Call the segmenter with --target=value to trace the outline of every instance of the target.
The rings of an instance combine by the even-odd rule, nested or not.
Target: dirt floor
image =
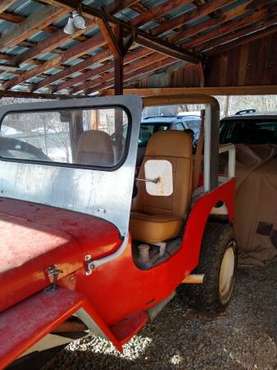
[[[60,353],[49,363],[45,366],[43,370],[58,369],[172,369],[237,369],[262,369],[277,369],[277,259],[265,268],[239,268],[237,285],[234,298],[226,311],[216,316],[198,313],[192,309],[177,296],[160,314],[160,315],[126,346],[123,354],[118,353],[108,341],[93,336],[73,343]]]

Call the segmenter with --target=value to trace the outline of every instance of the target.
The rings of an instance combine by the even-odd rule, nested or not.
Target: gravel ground
[[[108,341],[92,336],[72,343],[45,366],[43,370],[58,369],[175,369],[249,369],[259,369],[264,370],[277,369],[277,259],[265,268],[257,268],[239,269],[238,280],[234,298],[226,311],[216,316],[198,313],[192,309],[177,296],[164,309],[155,320],[130,342],[124,346],[124,352],[120,355]]]

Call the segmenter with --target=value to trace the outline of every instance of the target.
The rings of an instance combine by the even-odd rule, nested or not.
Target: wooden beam
[[[72,78],[56,86],[54,91],[60,91],[60,90],[69,88],[75,85],[90,79],[91,78],[96,75],[104,73],[112,69],[113,65],[114,65],[112,61],[110,61],[103,66],[96,68],[87,70],[86,72],[79,76],[74,78]],[[124,65],[128,65],[130,63],[134,62],[139,63],[139,59],[143,58],[151,54],[151,59],[152,57],[157,60],[160,58],[160,55],[151,51],[147,49],[139,49],[129,53],[124,59]],[[61,74],[65,71],[59,73],[61,77]],[[44,81],[43,79],[42,84]],[[83,61],[82,64],[84,63]],[[69,67],[72,68],[74,67]]]
[[[127,68],[125,69],[124,78],[124,82],[131,80],[138,79],[145,75],[150,74],[159,69],[164,68],[177,62],[175,59],[170,57],[163,57],[159,56],[159,60],[155,61],[151,55],[147,60],[143,61],[139,64],[132,64]],[[99,84],[98,81],[89,81],[84,84],[77,87],[70,92],[74,93],[84,91],[90,93],[95,90],[96,86],[98,88]],[[105,76],[105,83],[110,83],[111,86],[113,86],[113,75],[114,74],[110,73]]]
[[[57,30],[52,36],[47,38],[39,43],[36,47],[33,47],[21,54],[16,57],[13,62],[15,65],[19,65],[19,64],[27,61],[30,62],[32,58],[34,58],[43,53],[47,53],[47,52],[51,51],[61,44],[67,41],[72,39],[77,38],[82,34],[88,30],[79,30],[74,33],[74,35],[69,35],[65,34],[62,30],[57,29]],[[95,19],[87,19],[87,27],[91,27],[96,24]],[[108,6],[104,8],[106,12],[110,7]]]
[[[146,34],[147,35],[145,35],[141,33],[135,36],[135,41],[140,45],[146,47],[150,49],[174,58],[177,59],[193,63],[199,62],[201,58],[195,55],[191,52],[180,47],[174,46],[174,47],[168,42]]]
[[[193,10],[180,15],[158,26],[152,30],[152,34],[155,35],[160,35],[170,30],[173,30],[181,26],[185,23],[194,19],[206,16],[214,12],[219,9],[228,4],[230,4],[230,0],[214,0],[201,6],[197,7]]]
[[[106,13],[110,14],[114,14],[123,9],[127,8],[131,8],[131,7],[139,2],[139,0],[114,0],[111,4],[106,6],[105,9]]]
[[[277,85],[255,85],[251,86],[231,86],[209,87],[187,87],[157,88],[124,88],[124,95],[152,96],[163,95],[171,95],[204,94],[217,96],[222,95],[277,95]],[[106,93],[108,95],[112,94],[112,90],[107,90]]]
[[[151,21],[159,19],[163,16],[167,14],[174,9],[178,8],[185,5],[193,3],[192,2],[192,0],[171,0],[158,6],[155,6],[149,9],[144,13],[136,17],[132,22],[133,25],[137,27],[141,26],[141,25],[146,23],[151,20]]]
[[[98,75],[108,71],[112,69],[114,65],[113,61],[109,61],[102,66],[91,69],[88,69],[86,72],[81,74],[81,75],[74,78],[68,79],[69,80],[63,82],[56,86],[53,86],[54,92],[66,89],[73,88],[75,85],[83,82],[90,79],[95,76],[97,77]]]
[[[129,74],[124,76],[124,82],[128,82],[133,80],[137,80],[139,78],[144,78],[149,75],[150,75],[157,70],[167,67],[173,64],[176,64],[177,62],[174,58],[166,57],[163,61],[161,60],[148,68],[138,73],[136,71],[132,72]],[[98,91],[102,93],[102,91],[110,88],[113,84],[113,82],[104,82],[86,91],[86,94],[96,93],[94,92]],[[108,90],[111,91],[113,90]]]
[[[102,19],[98,18],[96,22],[109,48],[113,55],[117,57],[121,57],[122,51],[120,48],[119,43],[114,33],[107,20]]]
[[[90,38],[69,49],[62,54],[32,69],[22,73],[21,75],[16,78],[7,81],[4,85],[4,89],[8,89],[21,83],[31,78],[31,77],[39,75],[44,72],[56,66],[64,63],[68,60],[73,58],[77,58],[92,49],[103,46],[106,43],[101,34],[99,34],[92,38]]]
[[[102,19],[107,20],[112,23],[120,26],[128,32],[132,34],[136,35],[136,40],[140,45],[152,48],[160,47],[158,51],[166,54],[178,59],[184,60],[193,63],[198,63],[201,59],[200,55],[191,52],[175,46],[166,41],[164,41],[157,37],[152,36],[148,33],[140,29],[135,27],[131,24],[121,20],[113,15],[106,14],[101,10],[83,4],[82,9],[83,15],[89,18],[97,17]],[[57,6],[61,5],[71,9],[78,8],[79,1],[75,0],[43,0]],[[223,2],[223,0],[215,0],[219,1]]]
[[[263,20],[254,24],[249,26],[219,37],[214,40],[210,42],[208,42],[203,45],[201,45],[201,50],[205,51],[218,47],[227,43],[229,43],[235,40],[239,42],[240,38],[255,33],[261,30],[263,30],[272,26],[276,26],[277,15],[272,20],[268,21]]]
[[[273,6],[270,10],[267,8],[260,9],[259,11],[251,11],[246,14],[238,19],[231,20],[211,31],[207,30],[206,34],[200,37],[198,37],[193,41],[189,43],[185,43],[186,47],[194,48],[200,46],[201,49],[204,48],[206,43],[210,43],[220,38],[229,34],[233,34],[235,31],[250,25],[257,25],[257,23],[265,19],[267,19],[269,11],[272,12],[274,11]]]
[[[0,13],[2,13],[17,1],[15,0],[2,0],[0,4]]]
[[[245,36],[235,40],[231,40],[231,41],[213,48],[207,51],[206,54],[210,56],[224,53],[232,49],[242,45],[247,44],[275,33],[277,32],[277,25],[266,28],[257,31],[249,35],[245,35]]]
[[[41,10],[35,12],[28,17],[26,19],[22,24],[14,25],[12,29],[5,35],[0,38],[0,49],[6,48],[13,47],[34,34],[61,17],[66,14],[66,11],[62,8],[57,9],[57,8],[48,7],[48,8]]]
[[[25,98],[29,98],[46,99],[61,99],[76,98],[76,96],[65,95],[53,94],[34,93],[30,92],[16,91],[0,91],[0,98],[3,97]]]
[[[158,54],[156,54],[152,53],[146,57],[142,58],[135,63],[130,63],[125,69],[124,73],[125,77],[130,73],[132,73],[136,71],[145,71],[143,70],[149,71],[149,69],[152,65],[165,59],[167,57],[162,57]],[[70,90],[74,93],[81,91],[80,88],[84,90],[86,90],[92,86],[97,85],[102,78],[101,76],[101,79],[85,80],[83,81],[83,85],[79,85]],[[103,74],[104,79],[108,82],[113,82],[114,80],[114,76],[113,72],[109,72],[105,74]]]
[[[114,57],[114,94],[117,95],[122,95],[123,93],[123,85],[124,81],[123,72],[123,57],[121,54]]]
[[[176,43],[184,42],[184,40],[191,38],[195,36],[196,37],[199,33],[204,32],[209,32],[209,29],[215,26],[218,26],[230,20],[234,19],[243,14],[247,15],[248,11],[248,6],[253,3],[253,0],[248,0],[245,4],[240,4],[236,1],[233,2],[234,7],[227,11],[219,17],[214,18],[206,20],[196,25],[188,26],[184,25],[180,31],[174,35],[168,38],[170,42],[178,42]],[[253,8],[254,10],[254,5]]]
[[[72,35],[66,34],[63,30],[59,30],[54,33],[49,37],[41,41],[35,46],[31,48],[25,52],[20,54],[16,57],[15,57],[13,61],[15,65],[19,65],[24,62],[28,62],[32,59],[42,54],[52,51],[61,44],[76,38],[81,35],[85,32],[87,32],[87,29],[78,30]],[[96,23],[89,19],[87,26],[89,28],[94,26]]]

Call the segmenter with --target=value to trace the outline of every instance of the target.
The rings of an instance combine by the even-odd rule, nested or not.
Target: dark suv
[[[258,113],[253,109],[241,111],[234,115],[221,120],[220,133],[220,143],[223,144],[229,143],[238,144],[277,144],[277,112],[265,113]]]

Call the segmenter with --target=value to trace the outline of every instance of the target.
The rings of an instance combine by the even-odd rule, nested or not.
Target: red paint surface
[[[1,337],[0,344],[0,368],[2,369],[10,363],[10,360],[15,358],[50,331],[60,322],[64,320],[77,310],[82,304],[82,298],[78,293],[59,288],[55,291],[43,292],[37,294],[6,311],[0,314],[0,333]]]
[[[20,301],[24,298],[47,286],[49,282],[46,272],[49,266],[55,264],[63,271],[61,278],[83,267],[84,258],[86,254],[91,254],[94,259],[104,256],[113,252],[118,248],[121,242],[117,229],[110,223],[92,216],[51,207],[15,200],[2,198],[0,202],[0,233],[1,237],[0,260],[0,284],[1,288],[0,301],[0,311]]]
[[[201,197],[194,205],[191,211],[185,226],[181,247],[176,254],[166,261],[159,265],[149,270],[141,270],[135,266],[132,256],[131,239],[124,254],[115,260],[96,269],[91,276],[84,276],[82,272],[77,273],[77,290],[81,291],[93,305],[108,325],[113,325],[131,314],[142,310],[146,310],[171,294],[182,281],[189,274],[194,270],[198,263],[202,239],[208,217],[214,205],[220,200],[225,202],[229,212],[230,221],[232,221],[234,215],[233,200],[235,185],[234,179]]]
[[[30,220],[31,224],[35,222],[46,227],[52,227],[62,233],[55,233],[55,243],[64,237],[64,233],[72,236],[72,232],[76,232],[74,239],[66,244],[47,251],[41,256],[36,256],[33,260],[0,275],[1,290],[0,305],[5,306],[7,297],[11,300],[20,301],[23,295],[28,295],[48,282],[43,274],[45,266],[61,261],[62,266],[66,269],[70,267],[59,283],[74,289],[85,298],[83,306],[111,341],[120,349],[122,344],[138,331],[146,321],[145,312],[172,293],[188,274],[192,272],[198,263],[203,235],[207,221],[212,208],[219,201],[226,203],[231,223],[234,216],[234,207],[233,203],[235,186],[233,179],[202,197],[193,205],[185,226],[181,247],[175,255],[161,264],[149,270],[140,270],[134,263],[132,255],[131,237],[125,252],[113,261],[101,266],[94,270],[90,276],[85,276],[82,261],[85,254],[102,253],[107,253],[107,245],[117,246],[109,249],[110,252],[119,246],[119,236],[116,230],[109,223],[87,216],[72,213],[43,206],[28,205],[18,201],[18,208],[13,200],[2,201],[9,206],[4,214],[8,214]],[[74,279],[74,285],[69,282],[70,278],[68,274],[77,269]],[[83,228],[84,217],[88,217],[88,224]],[[12,295],[9,288],[5,288],[5,284],[12,286]],[[94,227],[88,227],[90,221]],[[37,211],[30,212],[30,207]],[[74,219],[76,224],[70,224]],[[45,305],[46,313],[49,308]],[[82,240],[88,241],[82,244]]]

